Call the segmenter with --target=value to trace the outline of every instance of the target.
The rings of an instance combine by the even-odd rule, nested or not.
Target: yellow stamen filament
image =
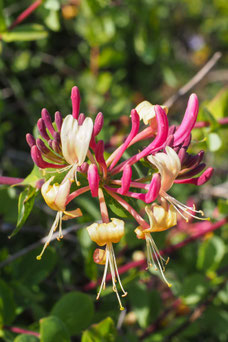
[[[109,266],[110,270],[112,279],[113,289],[114,293],[115,291],[120,306],[120,310],[124,310],[116,285],[117,279],[118,281],[121,289],[123,293],[122,297],[126,296],[127,294],[122,285],[119,275],[116,261],[114,252],[113,247],[111,242],[108,242],[106,246],[106,259],[103,277],[102,280],[98,294],[96,299],[99,299],[102,289],[105,289],[105,284],[108,268]]]
[[[62,214],[64,214],[60,211],[58,211],[55,219],[47,237],[45,244],[41,252],[36,258],[37,260],[41,260],[43,254],[45,250],[49,244],[52,238],[53,234],[59,226],[59,234],[57,239],[60,240],[62,237],[63,239],[62,228]]]
[[[167,280],[164,274],[165,268],[165,267],[169,261],[169,258],[166,260],[162,257],[150,233],[146,233],[145,235],[147,251],[147,256],[148,268],[154,266],[155,270],[159,269],[161,273],[162,277],[167,285],[170,287],[172,286]]]

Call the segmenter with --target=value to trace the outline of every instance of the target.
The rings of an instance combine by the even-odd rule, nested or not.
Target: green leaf
[[[3,0],[0,0],[0,31],[1,33],[5,31],[7,26],[6,25],[5,16],[4,18],[3,6],[4,8],[3,4]]]
[[[70,342],[70,338],[69,333],[64,323],[58,318],[54,316],[49,316],[49,317],[41,319],[40,322],[40,342]]]
[[[18,335],[14,340],[14,342],[38,342],[39,340],[39,338],[38,337],[26,334],[20,334],[22,335]]]
[[[114,342],[116,337],[117,333],[113,320],[109,317],[107,317],[107,318],[100,322],[100,323],[92,325],[91,328],[83,332],[81,342]]]
[[[27,219],[33,207],[36,195],[37,194],[36,189],[29,186],[23,191],[21,193],[19,197],[18,204],[18,218],[16,227],[14,230],[11,234],[9,238],[11,238],[18,233]]]
[[[58,11],[54,10],[50,10],[50,11],[48,15],[45,20],[45,24],[47,25],[50,30],[51,28],[51,30],[56,32],[60,30],[60,26],[59,17]]]
[[[117,217],[125,218],[127,217],[131,217],[127,210],[126,210],[112,197],[106,192],[104,192],[105,199],[108,207]]]
[[[203,275],[199,274],[193,274],[183,280],[182,288],[180,294],[184,301],[187,305],[193,305],[200,301],[200,299],[204,296],[205,296],[207,290],[209,286],[208,282]]]
[[[221,139],[217,133],[213,133],[213,132],[208,134],[208,138],[207,142],[209,150],[213,152],[219,150],[222,145],[222,143]]]
[[[14,28],[13,31],[3,33],[2,36],[2,40],[6,42],[23,41],[31,41],[46,38],[48,34],[47,32],[42,25],[36,24],[29,24],[25,25],[21,25],[17,27]]]
[[[8,287],[6,283],[2,280],[0,280],[0,325],[5,325],[9,324],[14,320],[15,314],[15,305],[11,289]]]
[[[33,169],[30,174],[26,177],[22,183],[19,184],[22,185],[29,185],[33,187],[37,187],[36,186],[37,181],[38,181],[43,178],[44,178],[40,171],[40,170],[37,165],[34,165]]]
[[[228,199],[226,200],[222,199],[219,199],[218,204],[219,212],[222,214],[227,215],[228,209]]]
[[[81,292],[75,291],[76,292],[71,292],[65,295],[56,303],[51,311],[51,315],[57,316],[64,322],[68,329],[71,335],[79,334],[83,329],[87,328],[89,324],[90,324],[94,314],[94,306],[93,302],[89,296]]]
[[[146,286],[143,284],[137,283],[133,283],[135,284],[130,285],[128,289],[129,297],[132,308],[136,315],[139,324],[141,328],[146,328],[148,324],[154,320],[155,320],[159,313],[160,303],[160,298],[158,294],[158,292],[154,291],[148,292]]]
[[[40,252],[41,246],[40,248],[32,251],[18,260],[12,263],[14,267],[14,271],[15,279],[18,279],[22,283],[28,286],[32,286],[39,283],[43,280],[47,278],[54,268],[56,264],[56,253],[54,249],[49,247],[45,252],[44,256],[41,260],[37,260],[36,257]],[[32,277],[31,274],[31,269],[32,271]]]
[[[200,247],[198,253],[197,266],[199,269],[203,269],[208,272],[209,271],[215,271],[219,265],[225,254],[226,248],[225,250],[225,245],[223,241],[220,237],[214,236],[212,238],[203,242]]]

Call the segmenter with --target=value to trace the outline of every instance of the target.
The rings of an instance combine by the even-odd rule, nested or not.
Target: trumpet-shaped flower
[[[120,310],[123,310],[124,308],[122,305],[120,297],[116,285],[117,280],[123,293],[122,297],[126,296],[127,294],[122,285],[119,275],[115,256],[112,244],[114,243],[118,243],[124,234],[124,221],[112,217],[111,222],[107,223],[100,223],[102,224],[95,223],[86,228],[92,241],[96,242],[100,246],[107,245],[105,250],[96,249],[96,257],[93,257],[95,261],[101,264],[105,264],[103,277],[97,297],[99,299],[101,291],[105,288],[105,284],[108,268],[109,266],[112,278],[113,290],[116,294],[120,306]]]
[[[145,209],[150,221],[150,226],[148,229],[144,229],[140,226],[135,229],[135,233],[139,239],[146,239],[147,254],[147,258],[148,268],[154,266],[156,271],[158,267],[164,280],[170,288],[171,285],[167,280],[164,274],[165,269],[165,265],[169,262],[169,257],[166,261],[161,255],[150,233],[163,231],[168,229],[176,225],[177,221],[176,212],[172,206],[168,206],[164,201],[162,206],[154,203],[150,209],[147,205]]]
[[[57,239],[59,240],[63,238],[62,229],[62,220],[66,220],[82,216],[81,210],[79,208],[75,210],[71,211],[66,211],[67,198],[69,194],[71,186],[71,181],[68,179],[61,184],[57,184],[51,185],[50,183],[53,181],[54,177],[52,177],[42,185],[41,189],[41,193],[47,205],[53,210],[57,211],[56,217],[53,223],[48,235],[44,246],[39,256],[37,256],[37,259],[40,260],[46,248],[49,244],[52,238],[54,232],[59,228],[59,233]]]
[[[179,158],[176,152],[170,147],[167,145],[165,149],[166,153],[161,152],[154,155],[153,157],[152,155],[148,157],[148,161],[157,167],[158,170],[161,177],[161,187],[159,193],[160,196],[168,201],[184,219],[188,222],[188,218],[186,215],[199,219],[206,219],[197,216],[192,213],[198,213],[204,215],[203,211],[197,210],[193,207],[189,207],[183,204],[168,194],[167,192],[172,186],[175,180],[178,176],[181,170],[181,163]]]

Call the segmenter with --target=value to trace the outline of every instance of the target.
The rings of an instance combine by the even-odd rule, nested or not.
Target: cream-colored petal
[[[74,134],[77,132],[78,123],[76,119],[74,119],[72,115],[67,115],[63,122],[63,124],[61,130],[61,136],[62,152],[65,159],[69,164],[73,164],[75,161],[75,157],[74,150],[72,147],[72,140],[73,136],[72,135],[72,130]]]
[[[63,211],[65,210],[67,198],[69,194],[72,182],[68,179],[64,182],[64,183],[59,186],[55,200],[55,204],[59,209],[59,211]]]
[[[74,138],[74,146],[75,152],[77,156],[79,167],[84,162],[87,154],[91,138],[93,130],[93,122],[91,118],[86,118],[81,126],[78,127],[78,131]]]

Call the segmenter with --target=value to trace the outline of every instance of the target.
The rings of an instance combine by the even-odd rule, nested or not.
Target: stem
[[[149,228],[149,226],[147,222],[143,219],[133,207],[118,195],[112,191],[106,188],[105,189],[109,194],[111,196],[125,208],[134,218],[139,224],[142,228],[147,229]]]
[[[90,150],[88,149],[87,153],[87,157],[88,157],[92,164],[96,164],[97,166],[97,164]]]
[[[85,186],[85,187],[79,189],[75,191],[68,196],[68,201],[67,199],[66,205],[72,201],[73,199],[86,192],[90,190],[90,187],[89,186]]]
[[[22,12],[10,26],[8,29],[8,30],[12,30],[12,29],[23,21],[29,16],[42,4],[42,0],[37,0],[32,4],[31,4],[27,9]]]
[[[0,184],[11,185],[15,185],[20,183],[24,181],[24,179],[23,178],[19,178],[9,177],[0,176]]]
[[[134,181],[132,182],[130,182],[130,187],[144,189],[149,189],[150,184],[145,184]],[[111,184],[118,185],[122,185],[122,181],[120,180],[113,180],[112,179]]]
[[[98,196],[100,205],[100,209],[102,220],[105,223],[109,223],[110,221],[107,207],[104,196],[103,191],[100,187],[98,191]]]

